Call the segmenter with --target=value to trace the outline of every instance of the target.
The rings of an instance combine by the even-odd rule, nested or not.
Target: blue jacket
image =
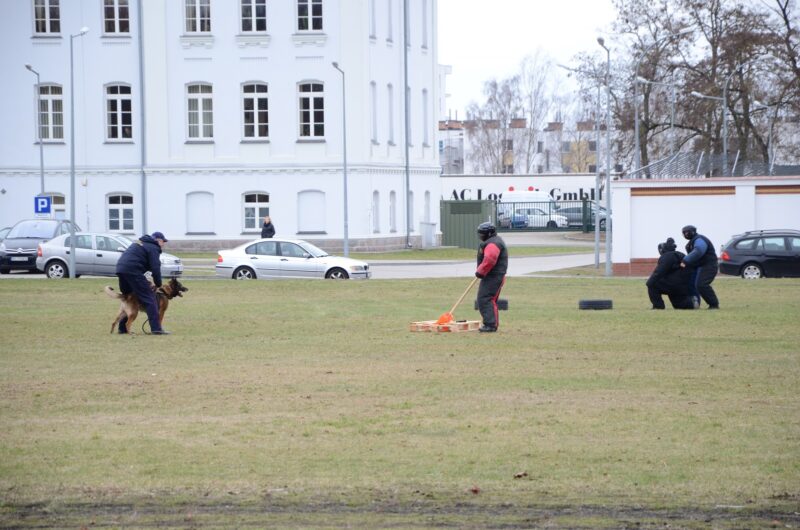
[[[116,270],[117,274],[142,274],[151,271],[154,284],[159,288],[162,284],[160,261],[161,248],[157,241],[152,238],[148,235],[144,235],[140,239],[129,246],[121,256],[117,263]]]

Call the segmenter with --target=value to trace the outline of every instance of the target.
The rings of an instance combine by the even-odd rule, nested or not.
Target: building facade
[[[180,0],[19,0],[9,4],[0,23],[0,44],[5,51],[0,60],[6,74],[0,106],[4,124],[0,144],[0,227],[33,216],[33,198],[43,192],[53,198],[55,217],[69,217],[73,199],[75,220],[85,230],[139,234],[158,230],[185,246],[211,246],[259,237],[262,215],[270,214],[280,236],[306,238],[335,249],[342,242],[346,220],[352,247],[399,247],[416,243],[422,223],[438,225],[439,165],[435,141],[437,89],[436,0],[409,0],[405,26],[403,0]],[[343,120],[346,119],[347,193],[345,198]],[[406,168],[405,97],[408,103],[408,172]],[[408,60],[408,90],[405,86],[405,52]]]

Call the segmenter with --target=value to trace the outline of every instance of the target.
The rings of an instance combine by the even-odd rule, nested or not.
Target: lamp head
[[[89,30],[89,28],[85,26],[80,29],[79,35],[85,35]]]
[[[650,83],[650,81],[640,76],[637,76],[636,79],[639,83],[643,83],[648,84]]]
[[[694,91],[693,90],[690,94],[691,96],[701,98],[705,97],[704,95],[698,92]]]
[[[33,69],[31,65],[29,64],[25,64],[25,68],[30,71],[33,71]]]
[[[339,67],[338,62],[334,61],[331,63],[333,67],[338,69]]]
[[[598,43],[601,47],[605,47],[605,42],[603,37],[597,37],[597,41]]]

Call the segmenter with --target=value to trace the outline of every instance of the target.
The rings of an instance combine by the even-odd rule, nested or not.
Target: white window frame
[[[296,28],[298,32],[320,32],[324,30],[323,17],[323,0],[296,0]],[[315,8],[318,8],[319,13],[315,14]],[[300,10],[304,10],[306,14],[302,15]],[[307,27],[303,28],[304,24]]]
[[[428,0],[422,0],[422,41],[421,48],[427,50],[428,48]]]
[[[372,199],[372,229],[373,233],[377,234],[381,232],[380,225],[380,192],[374,189]]]
[[[298,83],[297,87],[298,101],[298,135],[300,139],[325,139],[325,98],[324,85],[321,81],[310,80]],[[316,112],[322,112],[322,120],[318,122]],[[308,100],[308,109],[303,108],[304,100]],[[303,130],[304,126],[308,126],[308,134],[303,134]],[[308,121],[304,121],[304,112],[308,112]],[[310,86],[310,90],[306,91],[302,91],[304,86]],[[318,134],[317,127],[322,126],[321,134]],[[317,107],[320,102],[322,107]]]
[[[371,140],[373,144],[378,144],[378,115],[377,108],[377,86],[375,81],[370,81],[370,97],[371,119]]]
[[[260,81],[250,81],[241,84],[242,115],[242,139],[245,141],[252,141],[265,140],[269,139],[269,88],[267,83]],[[252,122],[247,124],[247,114],[253,114]],[[266,105],[266,109],[260,109],[259,104],[263,101]],[[248,135],[247,127],[253,127],[253,134]],[[248,101],[252,101],[252,108],[247,110],[247,105]],[[246,88],[253,86],[253,92],[245,92]],[[265,134],[261,134],[261,126],[266,127]],[[263,124],[260,118],[264,118]],[[264,91],[259,91],[262,87]]]
[[[40,138],[43,143],[52,142],[57,142],[62,143],[64,140],[64,111],[63,86],[51,83],[49,84],[41,84],[37,87],[39,102],[39,107],[37,110],[38,126],[40,127]],[[58,94],[52,94],[54,88],[58,90]],[[43,89],[48,93],[42,93]]]
[[[211,33],[211,0],[184,0],[184,28],[186,34],[206,34]]]
[[[376,0],[369,0],[369,10],[370,24],[370,28],[369,39],[376,40],[377,27]]]
[[[245,233],[255,232],[260,234],[264,217],[270,215],[269,210],[270,193],[263,191],[249,191],[242,194],[242,231]],[[251,196],[254,200],[248,201]],[[253,226],[248,226],[249,222]]]
[[[213,140],[213,85],[209,83],[198,82],[187,84],[186,87],[187,123],[186,136],[189,141],[196,141]],[[196,116],[196,125],[192,124],[192,116]],[[193,126],[197,128],[196,134],[192,135]],[[197,92],[191,92],[197,86]]]
[[[130,4],[129,0],[103,0],[103,33],[107,35],[130,35]],[[123,11],[127,12],[127,16],[123,17]],[[111,27],[109,30],[109,23]]]
[[[428,98],[428,89],[422,89],[422,117],[423,139],[423,146],[428,147],[430,146],[429,130],[428,123],[429,119]]]
[[[131,85],[123,83],[113,83],[104,86],[105,140],[108,142],[133,142],[132,103],[133,105]],[[124,110],[124,103],[128,102],[128,111]],[[117,94],[111,93],[112,89],[117,89]],[[127,126],[128,132],[127,137],[124,133]],[[116,131],[117,135],[113,136],[111,131]],[[128,123],[124,124],[126,116],[127,115]],[[115,106],[116,108],[112,110],[110,106]],[[122,92],[127,88],[127,93]]]
[[[262,34],[267,32],[268,25],[267,8],[267,0],[240,0],[240,30],[242,34]],[[246,21],[250,21],[251,29],[247,30],[244,27]],[[250,11],[250,16],[245,16],[245,10],[246,6]],[[258,14],[259,9],[263,9],[263,16]],[[258,29],[259,23],[263,23],[263,29]]]
[[[108,232],[113,233],[133,233],[135,229],[135,220],[134,199],[132,194],[123,192],[114,192],[106,195],[106,227]],[[115,228],[112,226],[115,221],[120,224]],[[112,212],[116,212],[117,216],[112,219]],[[112,199],[118,199],[120,202],[112,202]],[[129,226],[126,228],[126,221],[129,221]]]
[[[386,39],[387,43],[393,43],[393,0],[386,0],[387,10],[387,35]]]
[[[394,134],[395,130],[394,117],[394,99],[393,86],[390,82],[387,86],[388,118],[388,140],[389,145],[395,145],[395,138]]]
[[[34,0],[33,4],[33,29],[34,35],[42,36],[43,35],[57,35],[61,33],[61,11],[60,0]],[[40,31],[40,24],[43,24],[44,28]],[[37,13],[41,8],[44,12]],[[55,16],[53,16],[53,11],[55,11]],[[39,17],[40,13],[43,17]]]

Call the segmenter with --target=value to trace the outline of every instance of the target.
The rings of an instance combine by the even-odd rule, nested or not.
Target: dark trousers
[[[121,294],[135,294],[139,301],[140,305],[144,307],[149,321],[151,331],[161,331],[161,327],[157,302],[150,283],[143,274],[133,274],[117,273],[119,281],[119,286]],[[120,320],[118,328],[120,333],[126,333],[127,315]]]
[[[698,267],[693,271],[692,280],[690,284],[690,294],[695,297],[699,296],[711,307],[719,307],[719,302],[714,290],[711,285],[718,272],[718,266],[716,262],[715,263]]]
[[[663,300],[662,295],[667,294],[671,304],[674,309],[693,309],[693,302],[691,296],[684,294],[675,294],[663,289],[656,284],[655,286],[648,286],[648,295],[654,309],[665,309],[665,305]]]
[[[498,328],[499,324],[497,301],[505,280],[505,275],[500,276],[487,276],[480,281],[477,298],[478,306],[484,325],[493,328]]]

